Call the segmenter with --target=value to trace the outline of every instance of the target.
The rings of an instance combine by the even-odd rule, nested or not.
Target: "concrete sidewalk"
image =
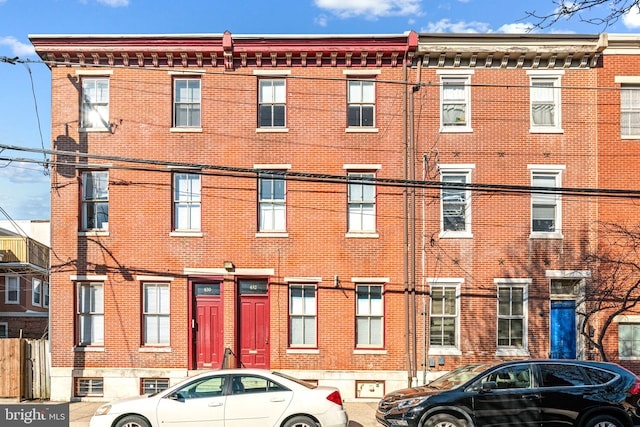
[[[345,402],[344,406],[349,416],[349,427],[375,427],[379,426],[375,419],[375,413],[377,401],[360,401],[356,402]],[[88,427],[90,418],[98,407],[106,402],[71,402],[69,406],[70,416],[70,427]]]

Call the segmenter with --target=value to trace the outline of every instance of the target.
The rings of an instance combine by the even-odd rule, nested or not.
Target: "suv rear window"
[[[608,371],[587,367],[583,367],[592,384],[597,385],[608,383],[610,381],[617,375]]]
[[[566,365],[558,364],[539,364],[542,380],[541,387],[581,386],[586,384],[586,378],[582,370],[579,366],[567,364]]]

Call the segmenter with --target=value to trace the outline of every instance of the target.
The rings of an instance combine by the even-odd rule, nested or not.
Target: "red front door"
[[[223,349],[222,308],[222,301],[220,291],[221,283],[195,283],[193,288],[194,290],[196,307],[195,312],[195,343],[196,365],[197,369],[208,369],[221,368],[224,351]]]
[[[249,368],[269,368],[269,308],[268,285],[267,280],[253,280],[239,280],[239,338],[240,358],[241,366]]]

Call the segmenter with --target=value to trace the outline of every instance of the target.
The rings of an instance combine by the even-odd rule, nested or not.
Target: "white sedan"
[[[349,418],[343,407],[341,395],[336,387],[315,386],[277,372],[257,369],[227,369],[215,371],[209,371],[187,379],[176,385],[156,394],[120,400],[100,406],[90,420],[90,427],[178,427],[186,425],[190,427],[244,427],[249,426],[290,427],[347,427]]]

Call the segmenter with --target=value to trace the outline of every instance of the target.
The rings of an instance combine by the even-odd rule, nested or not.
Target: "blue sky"
[[[421,32],[470,32],[487,33],[524,32],[533,21],[526,19],[527,12],[550,13],[556,6],[552,0],[253,0],[0,0],[0,57],[37,60],[28,38],[28,34],[183,34],[221,33],[228,30],[236,34],[400,34],[410,30]],[[0,144],[34,149],[50,147],[50,73],[46,66],[38,63],[12,64],[0,61]],[[42,154],[0,149],[0,220],[49,219],[49,177],[42,165],[19,161],[24,158],[43,160]],[[595,34],[605,29],[573,20],[558,22],[545,32]],[[610,33],[640,32],[640,14],[634,12],[605,30]]]

